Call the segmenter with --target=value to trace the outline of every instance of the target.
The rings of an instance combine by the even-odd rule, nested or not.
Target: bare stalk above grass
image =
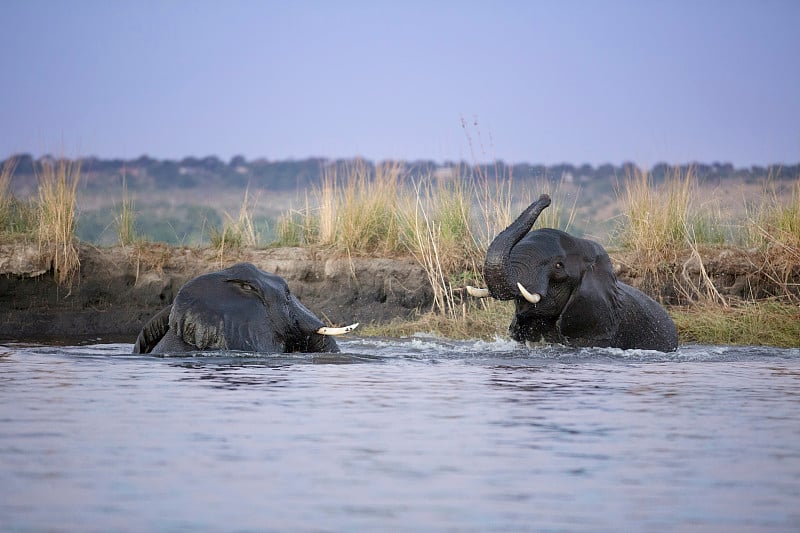
[[[513,188],[513,180],[511,176],[505,177],[495,175],[493,179],[478,175],[474,181],[475,202],[477,207],[474,222],[477,227],[476,232],[477,244],[485,251],[496,235],[511,223],[514,219],[512,196]]]

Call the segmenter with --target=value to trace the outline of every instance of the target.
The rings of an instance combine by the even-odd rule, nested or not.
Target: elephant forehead
[[[566,254],[562,246],[560,239],[553,235],[546,233],[541,233],[533,232],[522,240],[512,249],[511,256],[511,261],[521,261],[530,263],[533,259],[550,258]]]
[[[174,304],[180,309],[187,307],[214,309],[221,309],[237,304],[244,304],[251,300],[258,302],[257,298],[244,298],[238,284],[230,282],[235,279],[246,281],[255,286],[264,286],[258,278],[252,279],[240,276],[230,276],[224,270],[199,276],[189,281],[183,285],[176,296]]]
[[[218,273],[228,278],[232,278],[250,280],[268,280],[270,281],[285,282],[281,277],[271,273],[266,272],[258,268],[254,265],[250,263],[239,263],[218,272]]]
[[[255,286],[260,286],[266,294],[271,290],[277,291],[281,294],[285,292],[288,286],[285,280],[281,277],[277,275],[263,271],[250,263],[239,263],[218,272],[206,275],[211,276],[218,275],[221,281],[234,280],[240,280],[249,282]]]

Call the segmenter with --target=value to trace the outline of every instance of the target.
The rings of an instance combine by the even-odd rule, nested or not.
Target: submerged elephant
[[[678,343],[676,326],[663,307],[639,290],[617,280],[608,255],[601,245],[592,241],[574,237],[565,232],[549,228],[529,232],[539,215],[550,203],[550,196],[543,195],[533,203],[510,225],[493,240],[486,253],[484,275],[488,289],[466,288],[472,296],[515,301],[515,314],[509,329],[510,336],[520,342],[553,342],[578,347],[614,347],[626,349],[676,350]]]
[[[185,352],[203,350],[231,350],[267,353],[305,352],[338,352],[339,348],[332,336],[352,331],[358,324],[340,328],[328,328],[291,293],[285,280],[276,275],[265,272],[248,263],[240,263],[223,270],[202,275],[191,280],[181,287],[172,304],[157,314],[145,324],[136,341],[133,353]]]

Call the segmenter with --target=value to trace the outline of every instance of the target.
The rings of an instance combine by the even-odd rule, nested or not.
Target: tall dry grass
[[[638,170],[626,177],[625,186],[622,192],[622,223],[618,231],[618,240],[622,247],[633,251],[648,264],[655,265],[675,259],[677,252],[685,250],[687,242],[687,232],[692,194],[696,183],[694,174],[690,172],[684,175],[677,173],[667,177],[661,186],[654,185],[651,174]]]
[[[135,218],[136,220],[135,203],[133,196],[129,195],[125,179],[123,176],[122,195],[119,211],[114,215],[114,222],[119,243],[124,246],[134,245],[140,240],[136,230]]]
[[[348,256],[381,254],[390,255],[402,252],[402,230],[398,224],[397,205],[407,196],[403,186],[404,174],[403,166],[399,163],[389,163],[376,166],[374,174],[367,163],[362,160],[356,160],[340,175],[337,166],[325,167],[321,185],[306,195],[304,208],[290,210],[279,219],[277,225],[277,243],[283,245],[322,245]]]
[[[6,228],[11,217],[11,209],[12,197],[10,189],[10,181],[16,166],[16,160],[10,157],[4,164],[0,172],[0,230]]]
[[[745,232],[747,245],[759,247],[764,253],[765,258],[762,267],[762,273],[774,283],[783,287],[784,297],[790,297],[799,293],[797,284],[792,281],[800,275],[800,178],[787,187],[780,187],[770,180],[766,183],[760,200],[755,207],[749,205]]]
[[[655,293],[662,292],[661,287],[672,285],[680,297],[688,301],[700,297],[726,305],[727,303],[715,289],[704,267],[700,250],[703,246],[724,243],[722,214],[718,206],[714,205],[713,199],[705,202],[698,194],[698,181],[694,170],[690,168],[686,173],[677,168],[659,184],[655,184],[650,173],[638,170],[626,177],[624,190],[617,192],[622,201],[621,222],[616,230],[615,240],[622,248],[633,252],[636,268],[645,279],[644,287]],[[699,264],[700,278],[696,279],[687,275],[687,263]],[[686,255],[690,258],[683,263],[683,268],[675,268]]]
[[[666,176],[662,184],[655,184],[650,173],[638,170],[626,177],[624,190],[618,192],[622,205],[622,222],[617,229],[616,240],[624,248],[636,251],[640,257],[651,259],[652,263],[673,259],[676,253],[680,254],[693,244],[710,245],[723,244],[726,240],[726,217],[714,198],[705,198],[699,194],[699,184],[695,171],[691,168],[686,172],[676,169]]]
[[[776,243],[789,247],[800,247],[800,177],[788,187],[781,186],[769,178],[764,185],[763,190],[758,201],[746,205],[747,219],[745,225],[745,244],[749,246],[765,246]]]
[[[427,179],[414,183],[412,195],[405,199],[405,203],[398,211],[400,223],[404,229],[404,246],[424,269],[433,290],[434,309],[447,316],[454,317],[460,312],[465,312],[459,288],[474,282],[480,275],[480,267],[485,249],[481,248],[470,224],[473,203],[470,190],[460,181],[434,181]]]
[[[41,161],[37,174],[39,179],[37,235],[40,249],[52,256],[52,265],[57,284],[69,284],[80,268],[75,235],[77,186],[80,179],[80,161],[72,161],[62,158],[55,160],[47,158]]]
[[[683,341],[716,344],[763,344],[775,346],[796,346],[800,340],[797,306],[799,290],[796,280],[800,274],[800,178],[794,183],[789,194],[768,182],[758,201],[746,204],[747,218],[739,227],[739,234],[731,234],[726,230],[738,226],[731,216],[725,216],[712,199],[706,201],[698,192],[695,176],[691,173],[670,175],[662,185],[654,185],[647,174],[639,174],[626,182],[623,225],[619,233],[621,245],[633,251],[637,269],[654,283],[671,285],[683,306],[671,310]],[[769,280],[781,290],[773,299],[761,302],[741,301],[722,295],[705,268],[704,254],[717,245],[732,245],[737,243],[746,245],[755,255],[760,275]]]
[[[403,186],[405,173],[401,163],[386,163],[376,166],[373,176],[365,162],[357,161],[347,171],[345,176],[339,176],[335,168],[327,169],[324,174],[323,184],[318,193],[318,242],[350,255],[375,254],[393,254],[402,251],[402,230],[399,224],[397,213],[398,204],[403,200],[407,192]]]
[[[480,283],[483,258],[487,244],[510,221],[511,187],[500,179],[493,185],[484,180],[456,175],[445,177],[430,175],[412,177],[407,175],[402,165],[395,163],[379,165],[373,170],[362,162],[357,162],[339,175],[336,166],[326,170],[321,186],[308,197],[304,208],[287,212],[278,223],[278,242],[284,245],[306,244],[329,247],[333,252],[349,256],[411,254],[425,270],[434,293],[434,309],[447,315],[463,314],[465,304],[459,291],[466,284]]]
[[[216,249],[220,259],[229,251],[247,247],[256,248],[260,243],[260,238],[254,222],[254,214],[257,201],[249,196],[249,189],[246,189],[238,215],[234,217],[227,213],[221,227],[211,227],[209,231],[209,237],[212,247]]]

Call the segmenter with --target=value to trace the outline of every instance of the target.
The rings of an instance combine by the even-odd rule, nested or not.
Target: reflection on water
[[[533,530],[650,531],[695,529],[800,531],[800,350],[690,346],[673,353],[610,350],[528,349],[509,342],[464,342],[415,338],[398,340],[356,339],[342,342],[343,353],[266,356],[232,353],[157,358],[129,354],[131,345],[46,346],[0,345],[0,525],[10,531],[275,530],[447,530],[486,531]]]

